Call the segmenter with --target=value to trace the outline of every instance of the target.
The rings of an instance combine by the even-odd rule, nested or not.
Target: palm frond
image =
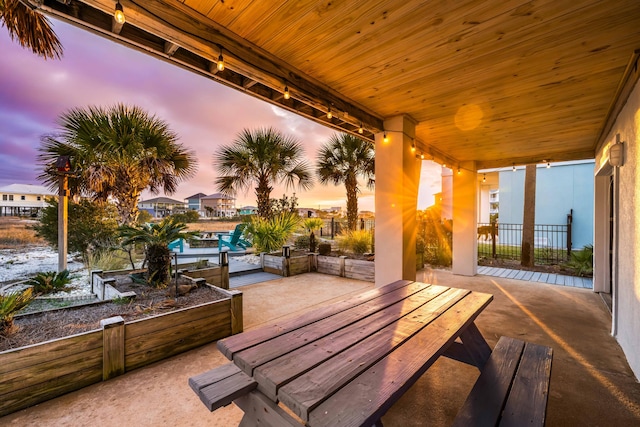
[[[12,40],[16,41],[22,46],[29,49],[34,53],[46,59],[60,59],[63,54],[62,44],[53,30],[50,23],[47,18],[40,13],[28,7],[19,0],[3,0],[0,9],[0,23],[7,28],[9,35]]]

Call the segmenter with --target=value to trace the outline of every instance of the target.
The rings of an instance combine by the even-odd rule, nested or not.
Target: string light
[[[483,174],[483,183],[486,182],[486,174]]]
[[[457,169],[457,174],[460,175],[461,174],[461,170],[459,165]]]
[[[359,134],[363,134],[364,131],[362,122],[360,122],[360,125],[358,131]]]
[[[114,17],[115,21],[119,24],[124,24],[126,19],[123,11],[123,7],[119,1],[118,0],[115,6]]]
[[[290,94],[289,89],[287,85],[285,85],[284,90],[284,99],[288,100],[289,98],[290,100]]]
[[[548,162],[546,168],[547,166],[547,169],[551,167],[550,164],[550,162]]]
[[[332,113],[330,105],[328,108],[327,115],[327,119],[332,119],[333,116]]]
[[[424,157],[424,153],[421,153],[420,157],[422,161],[423,159],[424,161],[425,155]]]
[[[415,153],[416,149],[415,143],[413,142],[411,146],[411,152],[414,153]]]
[[[217,67],[218,71],[223,71],[225,68],[224,59],[222,53],[222,47],[220,46],[218,46],[220,50],[220,53],[217,62]]]
[[[383,136],[383,141],[384,143],[388,143],[389,141],[389,139],[388,139],[386,131],[384,131]]]
[[[516,167],[514,163],[513,165],[513,169],[512,167],[513,172],[516,172]]]

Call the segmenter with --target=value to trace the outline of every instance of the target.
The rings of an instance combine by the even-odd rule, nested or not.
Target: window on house
[[[13,195],[8,195],[8,199],[9,201],[13,201],[14,200]]]
[[[20,196],[20,200],[22,200],[22,201],[26,200],[26,196],[22,195]]]
[[[5,194],[2,195],[2,200],[5,201],[9,200],[8,199],[7,195]]]
[[[37,201],[41,201],[41,196],[37,196]]]

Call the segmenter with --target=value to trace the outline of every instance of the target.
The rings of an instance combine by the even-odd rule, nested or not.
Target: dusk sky
[[[61,61],[43,59],[11,41],[5,28],[0,28],[0,48],[2,52],[0,78],[0,187],[14,183],[41,184],[35,179],[39,173],[36,158],[41,135],[57,132],[56,119],[71,108],[93,106],[110,106],[120,103],[139,106],[166,122],[179,137],[179,142],[195,152],[198,159],[198,171],[194,177],[181,183],[177,192],[167,196],[179,200],[200,192],[207,194],[218,192],[213,183],[217,175],[212,165],[214,151],[222,144],[230,144],[244,128],[273,127],[298,139],[302,144],[310,163],[314,164],[317,150],[335,131],[277,107],[173,65],[57,20],[50,19],[64,47],[64,55]],[[299,207],[322,208],[347,205],[344,186],[320,185],[317,181],[311,191],[286,190],[289,196],[296,191]],[[433,194],[440,191],[440,165],[424,161],[418,208],[423,209],[433,203]],[[374,210],[374,193],[363,186],[358,206],[360,210]],[[255,205],[255,197],[252,191],[237,195],[236,206]],[[285,192],[284,188],[276,187],[271,196],[279,199]],[[156,196],[145,192],[142,198],[147,199]]]

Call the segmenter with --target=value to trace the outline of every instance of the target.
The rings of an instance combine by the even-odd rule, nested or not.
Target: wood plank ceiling
[[[620,96],[624,77],[638,76],[637,62],[640,45],[640,2],[636,0],[431,0],[326,0],[322,1],[300,0],[122,0],[127,20],[122,28],[112,25],[113,0],[29,0],[38,8],[200,73],[339,130],[356,133],[362,123],[366,139],[383,130],[383,119],[406,113],[417,121],[416,138],[418,149],[444,163],[476,161],[479,169],[537,162],[592,158],[607,129],[614,106],[625,100]],[[228,68],[219,73],[214,67],[221,48]],[[287,100],[281,95],[287,85],[293,97]],[[334,117],[330,121],[325,114],[330,106]]]

